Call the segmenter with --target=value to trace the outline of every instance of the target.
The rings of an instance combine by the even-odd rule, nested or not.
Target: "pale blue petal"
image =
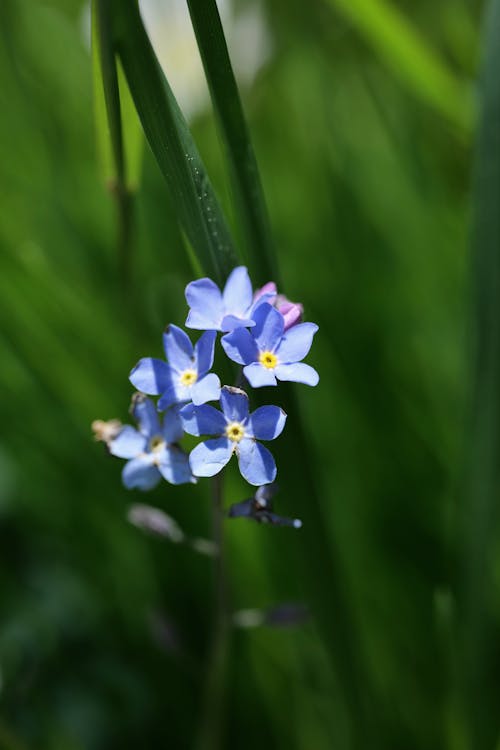
[[[261,444],[251,439],[244,439],[238,445],[238,459],[240,471],[243,477],[251,484],[257,486],[273,482],[276,476],[277,471],[274,459],[270,452]]]
[[[189,459],[192,472],[195,476],[202,477],[208,477],[213,476],[221,471],[230,459],[233,451],[233,444],[226,438],[221,437],[198,444],[191,452]]]
[[[189,457],[184,451],[177,446],[168,446],[162,453],[159,460],[158,468],[162,476],[170,483],[175,485],[186,483],[191,483],[196,481],[192,474],[189,462]]]
[[[142,394],[142,392],[134,395],[132,402],[131,411],[134,418],[137,422],[141,433],[148,437],[159,434],[160,430],[159,420],[157,410],[153,401]]]
[[[146,450],[147,442],[147,438],[132,427],[127,425],[121,429],[117,437],[110,441],[108,445],[110,453],[115,456],[126,459],[135,458]]]
[[[246,313],[252,304],[253,298],[253,291],[247,268],[243,266],[239,266],[232,271],[227,280],[223,293],[223,298],[226,315],[234,314],[237,317],[244,317]]]
[[[210,330],[202,334],[195,346],[195,360],[197,372],[200,378],[212,368],[214,357],[214,348],[217,335],[216,331]]]
[[[279,361],[285,364],[298,362],[304,358],[308,353],[311,347],[314,334],[318,331],[318,326],[313,323],[306,322],[295,325],[287,331],[276,351]]]
[[[245,318],[239,317],[232,315],[225,315],[222,321],[220,326],[220,330],[224,332],[231,331],[243,327],[253,327],[255,324],[254,320],[250,318]]]
[[[247,425],[247,433],[260,440],[272,440],[279,436],[284,428],[287,416],[285,412],[279,406],[261,406],[250,415]]]
[[[273,307],[267,303],[263,303],[254,311],[253,318],[256,324],[252,332],[260,351],[274,351],[283,336],[284,328],[284,320],[282,315]]]
[[[122,481],[126,488],[131,489],[136,488],[145,491],[152,489],[157,485],[161,478],[159,470],[152,464],[143,458],[134,458],[126,463],[122,471]]]
[[[233,421],[242,422],[247,419],[249,411],[249,400],[247,394],[241,389],[229,386],[225,386],[221,389],[220,400],[221,406],[225,416],[228,421]]]
[[[172,369],[177,372],[181,372],[187,369],[192,369],[194,364],[194,353],[193,346],[188,336],[182,329],[175,325],[171,324],[166,329],[163,335],[163,340],[166,357]]]
[[[189,404],[182,409],[180,413],[182,420],[184,429],[188,434],[196,436],[205,435],[221,435],[225,433],[227,423],[223,414],[218,410],[213,407],[206,404],[200,406],[196,406]]]
[[[191,397],[194,405],[198,406],[209,401],[218,401],[220,396],[221,383],[219,378],[215,373],[210,373],[195,383],[191,388]]]
[[[215,283],[211,280],[207,278],[202,278],[187,285],[185,292],[186,299],[191,309],[186,322],[186,327],[204,330],[219,330],[221,321],[224,313],[224,307],[221,292]]]
[[[243,368],[243,373],[252,387],[256,388],[271,385],[278,385],[274,374],[274,370],[266,368],[259,363],[253,363]]]
[[[306,384],[314,387],[319,381],[319,376],[315,369],[304,363],[299,362],[299,363],[284,365],[278,365],[275,369],[276,376],[279,380],[286,381],[291,381]]]
[[[274,292],[266,292],[256,299],[254,301],[248,315],[253,319],[255,312],[260,305],[267,303],[272,305],[275,301],[277,294],[274,290]]]
[[[184,432],[183,422],[180,416],[180,406],[174,404],[165,414],[163,424],[162,433],[167,443],[177,443],[182,439]]]
[[[158,408],[160,411],[164,411],[174,404],[185,403],[191,400],[191,386],[186,387],[180,384],[177,378],[176,381],[172,382],[162,395],[158,402]]]
[[[153,358],[142,358],[129,374],[129,380],[136,389],[144,393],[151,395],[159,395],[165,391],[168,387],[171,379],[171,372],[170,368],[164,361]]]
[[[221,344],[228,357],[232,360],[240,364],[249,364],[258,360],[258,350],[252,335],[246,328],[239,328],[227,334],[221,338]]]

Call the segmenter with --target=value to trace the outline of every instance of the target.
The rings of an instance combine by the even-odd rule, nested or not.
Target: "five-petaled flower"
[[[258,440],[272,440],[280,435],[285,425],[286,415],[282,409],[276,406],[262,406],[249,415],[248,394],[237,388],[225,386],[221,389],[220,401],[222,412],[207,404],[199,406],[187,405],[180,412],[185,431],[189,434],[197,436],[206,435],[216,436],[197,445],[191,452],[189,459],[193,474],[198,477],[210,477],[220,472],[229,461],[234,452],[237,456],[240,472],[249,483],[257,486],[273,482],[277,472],[274,460],[270,452]]]
[[[229,358],[238,363],[244,365],[243,372],[252,387],[258,387],[277,384],[276,380],[300,382],[313,386],[320,380],[316,370],[301,361],[307,354],[311,346],[313,337],[318,329],[317,325],[309,322],[297,324],[285,332],[283,315],[268,303],[263,302],[254,313],[255,326],[249,331],[245,328],[236,329],[222,338],[221,343]]]
[[[157,406],[161,410],[167,409],[173,404],[192,401],[197,405],[219,399],[221,383],[217,375],[209,372],[213,364],[216,334],[214,330],[203,333],[194,347],[186,333],[174,325],[169,325],[163,336],[165,353],[168,362],[154,358],[142,358],[130,373],[129,379],[138,390],[149,395],[161,395]]]
[[[162,477],[172,484],[181,484],[195,481],[190,469],[188,456],[176,443],[183,437],[183,429],[177,408],[171,409],[165,416],[162,425],[153,402],[142,394],[135,394],[132,403],[132,413],[138,424],[138,430],[128,425],[123,427],[116,437],[107,444],[111,454],[120,458],[129,459],[122,470],[122,481],[128,489],[137,488],[143,490],[149,490],[156,486]]]
[[[268,291],[255,300],[250,279],[246,267],[240,266],[232,271],[227,280],[223,292],[211,279],[203,278],[189,283],[186,288],[185,295],[190,308],[186,323],[187,328],[202,330],[216,330],[226,332],[241,327],[252,327],[254,323],[254,314],[257,308],[264,302],[273,300],[276,292]]]

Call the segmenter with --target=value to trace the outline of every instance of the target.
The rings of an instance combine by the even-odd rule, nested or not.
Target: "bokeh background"
[[[325,750],[359,747],[402,750],[467,747],[455,624],[456,543],[468,377],[469,251],[472,158],[482,3],[469,0],[393,0],[390,4],[331,0],[225,0],[222,14],[262,177],[286,295],[305,304],[306,317],[321,326],[309,360],[322,373],[319,388],[298,390],[312,470],[303,483],[292,481],[305,459],[291,422],[276,448],[282,490],[276,499],[277,512],[303,517],[304,529],[269,528],[241,520],[226,523],[233,608],[266,608],[290,602],[308,605],[312,616],[303,624],[234,630],[231,647],[223,747]],[[161,356],[161,333],[166,322],[184,322],[183,288],[194,277],[162,175],[145,144],[139,186],[133,202],[132,285],[122,287],[114,205],[99,170],[94,132],[88,8],[78,0],[3,0],[0,17],[0,747],[8,749],[87,750],[146,747],[193,748],[201,711],[203,674],[210,628],[212,569],[206,556],[146,535],[126,521],[130,503],[145,501],[164,509],[191,535],[210,535],[208,486],[173,488],[163,484],[147,496],[122,488],[121,465],[93,440],[89,424],[96,418],[126,420],[131,391],[127,373],[142,355]],[[184,2],[160,1],[141,4],[149,31],[225,208],[232,217],[230,184]],[[244,499],[246,490],[232,472],[226,502]],[[318,499],[311,505],[310,482]]]

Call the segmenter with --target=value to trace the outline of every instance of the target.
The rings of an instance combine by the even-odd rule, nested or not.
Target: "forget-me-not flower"
[[[136,394],[132,403],[132,413],[138,424],[138,430],[128,425],[124,426],[116,437],[107,444],[111,454],[120,458],[129,459],[122,470],[122,481],[128,489],[137,488],[143,490],[149,490],[156,486],[162,477],[172,484],[195,482],[189,464],[188,455],[176,444],[183,435],[183,426],[176,408],[167,412],[161,424],[154,402],[142,394]]]
[[[164,348],[168,362],[154,358],[142,358],[129,375],[129,380],[138,390],[149,395],[160,395],[158,409],[164,410],[177,403],[185,403],[191,401],[197,405],[219,399],[221,383],[217,375],[209,372],[213,364],[216,334],[214,330],[203,333],[194,347],[186,333],[174,325],[169,325],[163,336]]]
[[[268,291],[255,300],[250,279],[246,267],[240,265],[232,271],[227,280],[223,292],[211,279],[203,278],[189,283],[186,288],[185,295],[190,308],[186,323],[187,328],[202,330],[216,330],[226,332],[241,327],[254,327],[254,313],[261,303],[274,299],[275,293]]]
[[[318,329],[316,324],[308,322],[295,325],[285,332],[283,315],[269,304],[265,302],[254,313],[255,325],[250,331],[243,328],[236,329],[222,338],[221,343],[229,358],[238,363],[244,365],[243,372],[252,387],[258,387],[277,384],[277,380],[299,382],[314,386],[319,382],[318,373],[310,366],[300,361],[307,355],[311,346],[313,337]]]
[[[225,386],[221,390],[220,400],[222,412],[207,404],[197,407],[191,404],[181,409],[181,416],[185,431],[194,436],[207,435],[217,436],[197,445],[191,452],[189,459],[193,474],[198,477],[209,477],[218,474],[229,461],[234,452],[237,456],[240,472],[249,483],[257,486],[274,482],[277,471],[274,459],[271,454],[258,440],[272,440],[280,435],[285,425],[286,415],[282,409],[276,406],[262,406],[249,415],[248,394],[237,388]]]

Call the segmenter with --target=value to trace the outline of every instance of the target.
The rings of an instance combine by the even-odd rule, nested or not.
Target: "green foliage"
[[[238,201],[231,212],[214,118],[202,108],[188,129],[146,37],[134,3],[101,3],[108,47],[108,109],[102,91],[96,101],[101,144],[113,132],[105,175],[122,181],[127,199],[118,212],[99,172],[93,129],[92,60],[81,30],[81,2],[6,0],[0,12],[0,190],[0,347],[3,430],[0,439],[0,745],[10,748],[192,747],[199,721],[210,607],[210,577],[204,557],[143,535],[125,521],[129,503],[145,501],[162,507],[193,535],[209,534],[207,488],[159,488],[145,498],[120,486],[120,466],[91,441],[90,424],[95,417],[127,419],[128,371],[141,355],[160,352],[162,326],[182,320],[184,284],[194,276],[183,243],[187,240],[203,270],[221,280],[238,257],[232,237],[243,236],[249,257],[262,237],[258,273],[266,282],[270,243],[253,154],[242,160],[251,132],[266,194],[285,293],[305,304],[307,318],[321,325],[310,360],[323,377],[317,390],[301,390],[297,408],[304,422],[304,432],[287,431],[276,445],[281,488],[277,511],[304,518],[302,532],[227,522],[232,597],[236,609],[303,600],[313,609],[312,622],[298,628],[239,630],[232,636],[225,746],[233,748],[406,748],[493,749],[497,735],[499,610],[495,594],[499,565],[496,503],[498,460],[498,120],[498,2],[490,13],[476,184],[475,277],[476,358],[472,420],[467,420],[469,267],[467,256],[472,105],[469,93],[479,34],[469,2],[361,3],[267,0],[263,5],[274,52],[242,99],[250,122],[246,127],[213,4],[190,3]],[[228,501],[241,500],[246,490],[236,474],[228,474]],[[129,95],[137,109],[147,142],[139,184],[141,139]],[[216,217],[218,242],[209,229],[208,216]],[[310,467],[299,461],[306,444]],[[467,479],[463,480],[465,432]],[[239,52],[227,37],[232,59]]]

